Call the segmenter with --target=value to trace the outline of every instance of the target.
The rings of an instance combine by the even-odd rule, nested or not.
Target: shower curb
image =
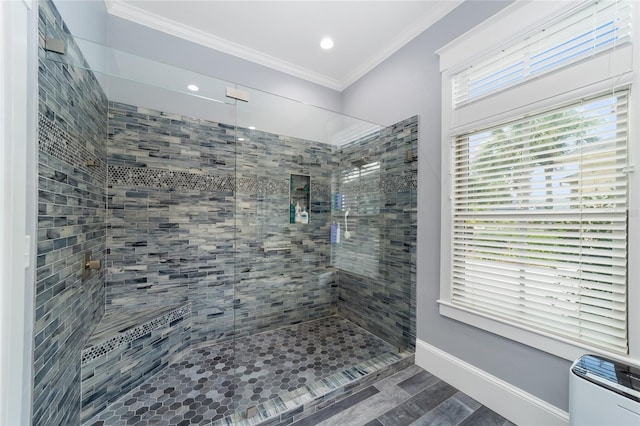
[[[250,418],[246,418],[246,410],[237,411],[233,414],[213,422],[211,426],[275,426],[289,424],[308,416],[378,381],[414,364],[415,355],[411,353],[403,353],[399,354],[388,352],[368,360],[302,387],[290,392],[283,396],[272,399],[256,406],[256,414]]]

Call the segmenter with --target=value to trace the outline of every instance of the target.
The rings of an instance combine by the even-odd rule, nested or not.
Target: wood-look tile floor
[[[414,365],[374,384],[354,394],[294,423],[295,426],[402,426],[407,425],[460,426],[514,426],[512,423],[428,372]]]

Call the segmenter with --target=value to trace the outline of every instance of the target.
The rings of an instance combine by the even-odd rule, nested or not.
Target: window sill
[[[567,360],[572,361],[587,353],[600,355],[610,359],[628,363],[638,363],[638,359],[634,362],[630,357],[605,351],[586,345],[580,345],[565,339],[519,325],[509,323],[456,306],[445,300],[438,300],[440,314],[444,316],[514,341],[548,353]]]

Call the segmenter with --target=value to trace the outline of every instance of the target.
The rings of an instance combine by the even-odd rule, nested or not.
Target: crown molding
[[[186,40],[259,64],[326,87],[338,91],[342,90],[342,82],[327,76],[265,54],[247,47],[182,24],[123,2],[119,0],[107,0],[105,3],[109,14],[113,15]]]
[[[445,2],[434,2],[434,11],[399,35],[392,43],[348,74],[341,80],[329,77],[325,75],[260,52],[248,47],[188,26],[156,14],[148,12],[121,0],[105,0],[107,11],[110,15],[119,17],[215,50],[312,82],[337,91],[342,91],[358,80],[391,56],[406,44],[462,3],[465,0],[453,0]]]
[[[390,44],[384,49],[347,75],[342,82],[342,91],[379,65],[412,40],[464,2],[464,0],[451,0],[446,2],[434,2],[434,11],[403,32]]]

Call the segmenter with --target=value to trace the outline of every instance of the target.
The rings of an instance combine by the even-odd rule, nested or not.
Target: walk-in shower
[[[105,47],[68,35],[52,2],[40,1],[39,159],[39,227],[34,366],[34,424],[133,424],[137,423],[254,424],[264,421],[287,423],[351,391],[377,375],[390,373],[411,361],[415,335],[415,264],[417,163],[405,161],[406,152],[417,147],[417,118],[384,127]],[[81,277],[84,258],[100,261],[100,267]],[[64,43],[64,53],[45,49],[46,38]],[[306,213],[306,221],[296,221],[296,208]],[[187,84],[197,84],[199,92],[187,90]]]

